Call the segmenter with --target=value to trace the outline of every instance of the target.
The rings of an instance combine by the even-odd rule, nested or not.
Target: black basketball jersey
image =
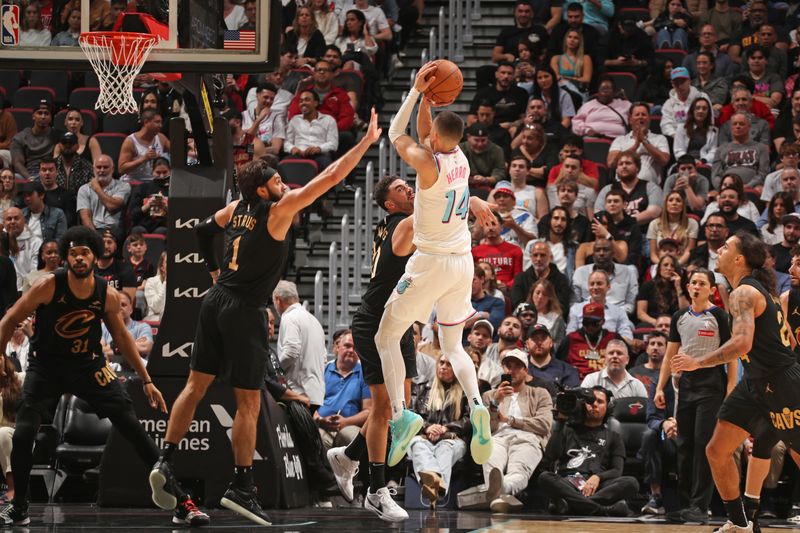
[[[392,247],[392,236],[398,224],[408,216],[401,213],[397,213],[389,215],[380,222],[375,229],[372,252],[372,266],[370,282],[362,298],[362,306],[367,312],[374,313],[379,317],[383,314],[383,309],[390,295],[405,271],[405,267],[410,255],[401,257],[394,254]]]
[[[761,379],[785,370],[795,364],[796,358],[791,348],[788,326],[785,322],[780,303],[754,278],[745,276],[739,284],[753,286],[763,295],[766,305],[764,312],[759,316],[755,318],[755,327],[751,351],[741,357],[745,374],[750,379]]]
[[[271,301],[272,293],[281,277],[288,254],[288,244],[287,240],[279,241],[272,238],[267,229],[267,223],[273,201],[260,201],[251,204],[243,200],[237,204],[231,219],[225,229],[225,248],[224,259],[217,283],[221,286],[230,289],[247,302],[258,306],[265,305]]]
[[[79,299],[71,291],[68,285],[67,270],[59,269],[54,272],[55,282],[55,289],[53,297],[49,303],[39,306],[36,311],[35,332],[32,341],[34,351],[39,355],[52,355],[81,358],[104,357],[100,342],[102,335],[101,321],[105,313],[108,282],[94,274],[95,290],[88,299]]]
[[[796,339],[800,339],[800,289],[793,287],[788,291],[788,314],[787,319],[791,329],[794,333]]]

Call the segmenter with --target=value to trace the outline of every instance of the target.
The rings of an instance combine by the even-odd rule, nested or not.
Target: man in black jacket
[[[542,464],[546,470],[538,478],[539,487],[551,498],[550,510],[556,514],[611,516],[628,516],[629,510],[625,501],[638,493],[638,481],[630,476],[622,476],[625,454],[623,438],[620,433],[611,429],[606,422],[611,394],[600,386],[592,388],[595,398],[593,403],[585,405],[585,420],[580,424],[561,423],[554,430],[546,448]]]
[[[555,289],[565,320],[568,312],[571,291],[569,282],[566,277],[552,262],[552,253],[549,246],[546,242],[536,242],[531,249],[531,266],[515,277],[511,295],[512,307],[516,307],[519,303],[527,301],[533,284],[540,279],[546,279],[552,283]]]

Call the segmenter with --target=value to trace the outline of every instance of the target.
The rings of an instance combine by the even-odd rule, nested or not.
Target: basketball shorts
[[[72,394],[87,402],[101,418],[122,413],[132,408],[132,401],[120,384],[115,373],[107,364],[106,360],[101,356],[90,359],[80,359],[76,360],[66,356],[58,356],[41,354],[30,358],[22,389],[22,404],[40,413],[42,420],[51,421],[61,396],[66,393]]]
[[[754,380],[743,378],[725,400],[719,412],[719,419],[727,421],[744,429],[754,436],[767,436],[775,434],[786,443],[796,449],[800,448],[800,365],[796,364],[786,370],[764,379]]]
[[[382,314],[371,313],[361,305],[353,317],[351,327],[355,348],[361,362],[365,382],[369,385],[378,385],[384,383],[381,359],[375,343],[375,339]],[[413,328],[410,327],[401,338],[400,345],[406,372],[405,377],[409,379],[417,376],[416,359],[416,351],[413,338]]]
[[[190,368],[196,371],[217,376],[235,388],[255,390],[260,389],[263,385],[268,352],[268,318],[265,306],[256,306],[249,304],[228,289],[216,283],[204,297],[201,305],[191,357]]]
[[[474,314],[471,302],[471,289],[474,272],[474,261],[471,254],[448,255],[440,254],[430,254],[417,250],[408,261],[403,275],[387,301],[385,312],[396,319],[410,323],[417,321],[426,323],[434,307],[439,325],[448,326],[461,324]]]

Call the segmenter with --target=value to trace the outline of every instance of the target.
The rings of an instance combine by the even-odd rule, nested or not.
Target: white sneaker
[[[748,526],[746,527],[738,526],[734,524],[729,520],[725,524],[715,531],[715,533],[753,533],[753,526],[752,522],[748,522]]]
[[[409,519],[409,514],[395,502],[392,497],[396,492],[383,487],[374,494],[368,491],[364,501],[364,508],[375,512],[382,520],[390,522],[399,522]]]
[[[353,501],[354,494],[353,481],[359,470],[359,462],[352,460],[345,455],[345,447],[330,448],[327,453],[327,458],[330,464],[338,486],[344,498],[350,503]]]

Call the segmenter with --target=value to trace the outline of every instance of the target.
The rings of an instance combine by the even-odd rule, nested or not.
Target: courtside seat
[[[98,97],[99,99],[100,89],[93,87],[87,87],[85,88],[77,88],[73,90],[69,97],[69,105],[74,108],[81,109],[89,109],[94,110]]]
[[[100,145],[102,153],[110,156],[112,159],[116,168],[118,163],[121,146],[127,136],[120,133],[99,133],[95,135],[95,137]]]
[[[34,445],[31,476],[41,476],[43,480],[48,497],[48,501],[52,502],[52,498],[66,476],[56,468],[56,449],[62,438],[65,414],[68,401],[68,397],[65,395],[60,398],[51,424],[41,424]]]
[[[609,423],[609,427],[618,429],[623,437],[626,452],[624,474],[633,476],[641,480],[644,473],[644,462],[636,457],[641,446],[645,430],[647,430],[646,419],[646,410],[648,399],[643,397],[613,398],[614,403]]]
[[[59,466],[70,472],[82,472],[99,464],[105,444],[111,429],[111,422],[106,418],[100,419],[89,404],[73,395],[68,401],[64,418],[64,427],[62,441],[56,448],[56,459]]]
[[[43,99],[53,106],[56,100],[56,93],[52,88],[40,86],[30,86],[19,88],[13,97],[13,106],[19,108],[28,108],[35,109]]]
[[[66,104],[68,100],[70,76],[67,73],[58,71],[31,71],[29,81],[31,86],[38,86],[52,88],[55,94],[55,102],[62,104]]]
[[[298,188],[304,186],[309,182],[318,174],[319,170],[316,161],[307,159],[295,158],[287,158],[280,161],[278,165],[278,170],[284,182],[292,188]]]

